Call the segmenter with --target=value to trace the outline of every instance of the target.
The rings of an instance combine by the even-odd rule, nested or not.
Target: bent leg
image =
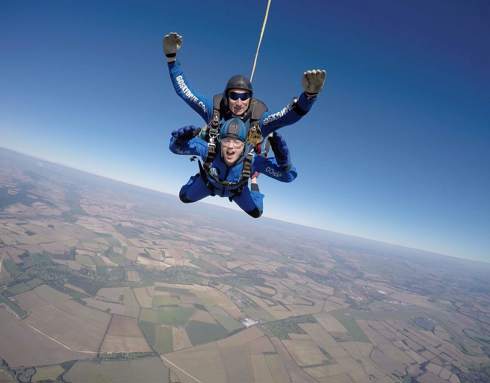
[[[258,218],[262,215],[263,209],[263,201],[264,195],[260,193],[256,184],[252,184],[252,192],[248,187],[244,187],[241,193],[233,197],[232,200],[243,210],[248,214],[254,218]]]
[[[179,197],[182,202],[187,203],[195,202],[204,198],[210,195],[210,191],[206,186],[199,174],[191,177],[187,183],[181,189],[179,193]]]

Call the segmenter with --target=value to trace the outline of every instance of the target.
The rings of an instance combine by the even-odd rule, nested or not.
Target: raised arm
[[[164,36],[163,41],[163,49],[167,60],[170,77],[176,93],[195,111],[203,118],[205,122],[209,122],[212,114],[212,100],[202,96],[195,92],[190,86],[185,76],[180,63],[176,60],[178,51],[181,47],[183,42],[182,37],[178,33],[173,32]]]
[[[323,88],[326,77],[326,71],[322,70],[310,70],[303,73],[302,84],[304,91],[299,98],[296,98],[289,104],[280,111],[275,113],[265,114],[261,120],[261,126],[262,134],[264,137],[282,127],[293,124],[302,118],[306,114],[307,114],[315,102],[318,95]]]

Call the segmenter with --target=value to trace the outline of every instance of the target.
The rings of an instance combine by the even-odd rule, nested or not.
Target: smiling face
[[[244,142],[234,138],[228,137],[221,139],[221,155],[224,161],[227,166],[231,166],[236,163],[241,156],[243,152],[244,146]]]
[[[232,114],[236,116],[242,116],[248,109],[250,102],[250,92],[246,90],[240,89],[230,89],[228,92],[228,102],[229,108]]]

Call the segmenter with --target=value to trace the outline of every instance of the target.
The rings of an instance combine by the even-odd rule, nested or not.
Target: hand
[[[305,92],[309,95],[317,95],[322,89],[324,85],[326,78],[326,70],[314,69],[316,70],[309,70],[304,73],[302,81],[302,85]]]
[[[191,139],[198,134],[199,134],[200,129],[194,126],[186,126],[172,132],[172,136],[178,141],[184,142],[189,140]]]
[[[177,51],[181,48],[182,44],[182,36],[175,32],[171,32],[164,36],[163,41],[163,50],[168,62],[172,62],[175,61]]]

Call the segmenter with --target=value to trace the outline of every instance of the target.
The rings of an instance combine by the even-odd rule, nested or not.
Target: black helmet
[[[229,90],[232,89],[240,89],[249,91],[252,95],[253,91],[252,85],[249,79],[244,76],[240,75],[233,75],[228,81],[226,85],[225,92],[224,92],[227,97],[227,95]]]

